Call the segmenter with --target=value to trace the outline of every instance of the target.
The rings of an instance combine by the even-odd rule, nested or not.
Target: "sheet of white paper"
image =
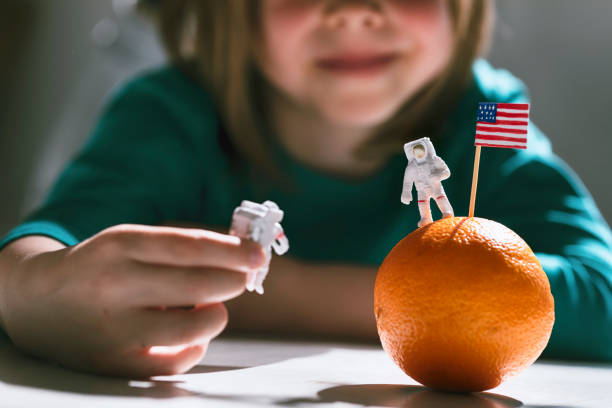
[[[545,362],[539,362],[490,392],[464,395],[431,391],[417,384],[396,367],[380,347],[343,344],[224,339],[214,340],[201,364],[185,374],[169,377],[157,377],[147,381],[135,381],[82,374],[24,356],[15,350],[6,339],[0,337],[0,407],[146,407],[248,407],[269,406],[294,407],[311,406],[358,407],[369,406],[422,408],[445,407],[494,408],[525,407],[612,407],[612,394],[609,390],[612,379],[612,365]]]

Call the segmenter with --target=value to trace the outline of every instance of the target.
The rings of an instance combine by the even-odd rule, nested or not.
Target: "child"
[[[393,245],[415,228],[419,213],[399,202],[406,160],[402,147],[408,141],[429,137],[454,174],[444,187],[457,215],[466,215],[474,152],[474,126],[478,101],[515,102],[527,100],[523,85],[506,71],[496,71],[477,57],[487,37],[492,5],[489,0],[314,0],[204,1],[158,0],[160,29],[173,64],[135,79],[113,97],[89,143],[62,174],[43,206],[4,238],[0,259],[0,320],[3,328],[20,349],[77,369],[126,376],[145,376],[183,372],[199,361],[211,339],[221,332],[229,318],[223,303],[229,300],[230,328],[265,332],[377,339],[371,301],[376,269]],[[537,254],[550,280],[556,306],[556,322],[545,356],[612,360],[612,267],[610,231],[581,182],[552,152],[548,141],[535,126],[530,126],[528,150],[488,149],[481,163],[477,215],[501,222],[520,234]],[[265,257],[260,246],[227,234],[233,210],[244,199],[276,202],[285,212],[283,225],[292,242],[291,252],[273,260],[264,295],[242,294],[249,274],[260,267]],[[205,226],[201,229],[161,226],[175,224]]]

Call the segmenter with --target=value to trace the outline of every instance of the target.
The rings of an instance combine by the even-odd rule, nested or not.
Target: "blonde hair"
[[[162,41],[171,60],[200,81],[213,96],[229,137],[240,154],[268,173],[274,175],[276,171],[265,143],[266,125],[258,108],[261,104],[261,85],[263,81],[254,63],[252,42],[257,38],[259,1],[255,0],[155,0],[159,27]],[[438,117],[449,112],[471,79],[471,64],[487,46],[493,19],[493,0],[449,0],[455,35],[454,51],[450,62],[444,71],[406,103],[390,120],[383,124],[371,139],[355,151],[355,158],[385,158],[402,150],[403,143],[425,136],[435,139],[440,133]]]

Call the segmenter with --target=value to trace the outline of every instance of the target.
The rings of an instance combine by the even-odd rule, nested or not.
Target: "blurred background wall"
[[[150,25],[133,13],[134,0],[2,0],[0,8],[0,87],[3,91],[0,98],[0,235],[4,234],[43,198],[53,180],[89,134],[107,94],[115,85],[139,71],[162,62],[163,56]],[[507,68],[525,81],[531,90],[533,119],[552,140],[556,152],[574,168],[591,191],[608,222],[612,221],[612,192],[608,175],[612,172],[611,74],[612,70],[612,0],[592,0],[580,2],[572,0],[498,0],[498,23],[490,59],[494,65]]]

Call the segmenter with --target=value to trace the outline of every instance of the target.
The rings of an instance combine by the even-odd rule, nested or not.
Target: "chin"
[[[326,104],[320,108],[320,112],[331,122],[340,126],[357,127],[374,127],[380,125],[390,119],[397,110],[397,106],[391,106],[387,103],[378,103],[372,99],[365,99],[353,98],[355,99]]]

